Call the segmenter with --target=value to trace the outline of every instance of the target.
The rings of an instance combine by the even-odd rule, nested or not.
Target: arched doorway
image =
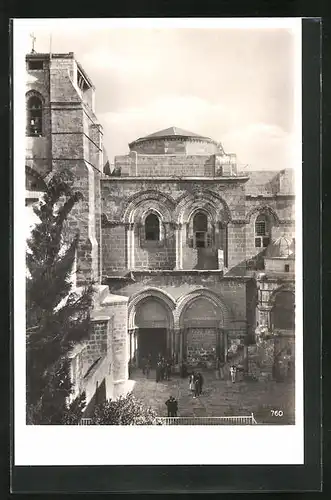
[[[150,355],[152,362],[153,367],[159,355],[166,357],[170,355],[171,339],[170,340],[171,328],[171,311],[168,310],[168,306],[161,300],[155,297],[147,297],[139,302],[136,307],[135,320],[135,324],[137,331],[138,344],[137,349],[138,366],[142,367],[142,361]]]
[[[189,301],[183,310],[180,318],[180,322],[183,333],[183,357],[190,366],[207,366],[214,363],[216,357],[223,358],[225,349],[224,340],[224,320],[222,311],[218,304],[208,297],[198,296]]]

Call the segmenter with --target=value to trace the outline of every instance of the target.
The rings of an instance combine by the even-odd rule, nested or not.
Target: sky
[[[128,144],[139,137],[173,126],[185,129],[221,142],[226,152],[237,154],[239,164],[250,170],[276,170],[294,166],[294,35],[289,28],[264,29],[142,28],[99,28],[75,25],[35,27],[32,20],[29,29],[36,37],[35,48],[37,52],[48,52],[52,33],[52,52],[73,52],[91,79],[96,88],[96,114],[104,130],[104,142],[111,164],[115,155],[128,154]],[[28,53],[32,45],[29,39]]]

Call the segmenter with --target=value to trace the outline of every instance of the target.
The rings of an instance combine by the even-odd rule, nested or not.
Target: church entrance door
[[[150,354],[152,358],[152,366],[155,367],[158,355],[160,354],[165,357],[167,350],[167,328],[139,328],[138,333],[138,348],[139,358],[138,362],[140,367],[142,367],[142,362],[144,358],[146,359]]]

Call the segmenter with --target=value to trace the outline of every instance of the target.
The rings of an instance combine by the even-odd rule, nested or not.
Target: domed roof
[[[153,133],[146,136],[140,139],[154,138],[169,137],[175,136],[186,137],[197,137],[205,139],[210,139],[206,137],[199,134],[193,133],[177,127],[169,127],[171,128],[164,129]]]
[[[129,144],[130,151],[134,151],[140,154],[215,154],[224,152],[220,148],[220,144],[210,138],[176,127],[170,127],[139,138]]]
[[[294,258],[294,241],[289,239],[284,236],[281,236],[270,244],[267,248],[266,253],[266,258]]]

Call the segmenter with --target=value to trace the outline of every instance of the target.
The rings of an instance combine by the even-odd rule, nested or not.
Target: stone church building
[[[150,353],[154,361],[159,353],[172,358],[176,367],[184,360],[191,366],[202,363],[211,368],[217,356],[224,360],[230,355],[250,371],[249,356],[259,337],[271,337],[275,356],[285,352],[292,359],[294,354],[295,204],[293,170],[261,171],[241,170],[235,154],[225,152],[221,144],[214,139],[173,127],[131,141],[126,155],[115,157],[113,170],[105,169],[105,162],[102,128],[95,114],[95,87],[73,54],[48,54],[32,53],[26,56],[27,79],[26,100],[26,201],[27,209],[40,198],[48,178],[60,167],[70,169],[84,198],[73,210],[70,221],[71,230],[80,229],[80,243],[76,260],[75,285],[79,288],[89,279],[96,283],[95,305],[92,312],[93,330],[90,338],[72,352],[72,375],[77,394],[85,389],[88,401],[93,401],[102,389],[108,397],[115,397],[128,389],[129,366],[138,365]]]

